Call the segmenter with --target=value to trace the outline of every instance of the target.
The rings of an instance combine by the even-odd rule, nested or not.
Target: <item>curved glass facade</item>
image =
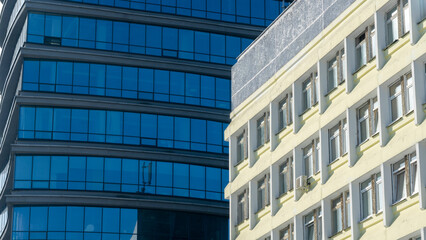
[[[228,181],[228,170],[224,169],[179,163],[141,160],[120,158],[90,157],[82,156],[15,156],[15,180],[14,185],[15,189],[48,189],[71,190],[101,191],[164,195],[197,198],[215,200],[225,200],[223,191]]]
[[[23,79],[22,77],[23,84],[22,89],[25,91],[37,91],[104,96],[176,103],[195,105],[225,109],[230,109],[230,80],[226,79],[203,75],[172,71],[111,65],[75,62],[36,60],[24,60]]]
[[[188,16],[200,18],[230,22],[263,26],[267,26],[280,14],[282,7],[280,1],[256,0],[172,0],[67,0],[65,1],[82,2],[88,4],[93,4],[109,6],[154,12],[158,12],[176,15]],[[284,4],[289,5],[285,1]]]
[[[13,208],[13,213],[12,240],[41,239],[55,239],[80,240],[84,239],[93,240],[131,240],[142,239],[146,240],[167,239],[176,239],[199,240],[207,239],[212,240],[219,240],[226,239],[228,235],[227,225],[229,220],[225,217],[179,212],[154,210],[119,208],[87,207],[75,206],[21,206]]]
[[[42,107],[36,107],[25,106],[20,107],[19,136],[20,139],[34,139],[68,141],[93,142],[120,144],[141,145],[190,150],[219,153],[228,153],[228,143],[224,140],[223,133],[228,124],[219,122],[192,118],[179,117],[151,114],[86,109]]]
[[[72,16],[64,16],[39,13],[29,13],[28,20],[28,30],[27,41],[31,43],[105,50],[177,58],[181,59],[232,65],[236,62],[236,58],[253,40],[239,37],[192,30],[133,23],[114,21]]]

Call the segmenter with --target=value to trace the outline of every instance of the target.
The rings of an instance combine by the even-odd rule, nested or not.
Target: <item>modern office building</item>
[[[223,133],[229,123],[231,66],[237,57],[282,11],[282,2],[273,0],[38,0],[4,0],[0,21],[0,40],[2,47],[0,62],[1,101],[0,106],[0,190],[0,227],[1,239],[222,239],[228,238],[228,204],[223,190],[228,181],[228,144],[224,139]]]
[[[426,2],[422,0],[297,0],[240,55],[232,70],[232,105],[231,122],[224,135],[230,142],[230,182],[224,193],[230,200],[230,239],[287,239],[308,240],[331,239],[426,239],[426,77]]]

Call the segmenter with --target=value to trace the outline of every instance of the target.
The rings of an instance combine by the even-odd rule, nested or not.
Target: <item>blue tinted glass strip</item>
[[[105,20],[72,16],[64,16],[39,13],[29,13],[28,20],[28,29],[27,42],[49,45],[84,48],[149,55],[183,59],[187,60],[232,65],[236,62],[236,58],[252,40],[250,39],[190,30],[123,22]],[[230,50],[225,52],[225,48]]]
[[[195,198],[224,201],[224,187],[227,183],[228,169],[223,169],[189,164],[118,158],[79,156],[15,156],[15,170],[14,189],[44,189],[67,190],[94,191],[119,192],[143,194],[164,195]]]
[[[220,122],[199,119],[130,112],[126,112],[85,109],[22,106],[20,109],[19,132],[19,139],[37,139],[61,141],[95,142],[104,143],[150,146],[164,148],[168,148],[228,154],[228,143],[223,141],[223,129],[229,124]]]
[[[282,12],[282,1],[272,0],[198,0],[194,1],[170,0],[147,1],[135,0],[126,1],[120,0],[64,0],[67,1],[78,2],[82,3],[115,7],[153,12],[158,12],[175,15],[187,16],[220,21],[263,26],[267,26]],[[288,6],[288,2],[284,2],[285,6]]]
[[[23,67],[23,82],[22,89],[25,91],[36,91],[103,96],[165,102],[194,105],[224,109],[230,109],[230,80],[211,76],[155,69],[130,67],[111,65],[76,62],[53,61],[39,60],[25,60]]]
[[[92,206],[24,206],[13,206],[12,229],[12,239],[16,240],[33,239],[114,239],[199,239],[221,240],[228,238],[228,221],[227,217],[196,213],[173,211],[142,209],[98,207]],[[173,231],[165,231],[165,226],[173,226]]]

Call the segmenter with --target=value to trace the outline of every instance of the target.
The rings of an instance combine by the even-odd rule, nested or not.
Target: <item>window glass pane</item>
[[[192,165],[190,167],[190,188],[193,189],[200,190],[204,190],[205,188],[205,167],[202,166]]]
[[[50,157],[46,156],[34,156],[33,159],[33,180],[49,180],[50,164]]]
[[[96,134],[103,135],[105,134],[106,116],[106,112],[101,110],[90,110],[89,113],[89,129],[90,133],[94,133]]]
[[[36,207],[34,206],[30,208],[30,226],[29,230],[32,231],[47,231],[47,207]]]
[[[102,231],[105,232],[114,233],[118,233],[119,231],[119,225],[120,213],[120,209],[118,208],[103,208],[103,212],[102,217],[103,218],[102,225]]]
[[[99,42],[105,43],[109,43],[112,42],[112,21],[102,20],[97,20],[96,31],[96,40]],[[111,50],[110,49],[105,47],[101,49],[107,49]]]
[[[114,30],[113,35],[113,42],[115,43],[124,44],[128,44],[129,42],[129,23],[119,22],[114,22],[113,25]]]
[[[96,21],[95,19],[83,18],[79,18],[79,39],[86,40],[95,41],[95,36],[96,30],[95,32],[96,26]]]
[[[187,143],[189,143],[190,139],[190,127],[189,123],[190,123],[188,118],[185,118],[175,117],[175,140],[177,141],[181,141]]]
[[[172,192],[170,191],[165,191],[172,187],[172,163],[161,162],[157,162],[157,181],[156,181],[158,186],[163,187],[163,188],[156,189],[158,193],[161,194],[164,192],[171,192],[167,194],[169,194]]]
[[[192,97],[200,97],[200,75],[192,74],[186,74],[186,95]]]
[[[56,207],[52,206],[50,207],[49,208],[49,215],[48,228],[49,232],[54,231],[65,231],[66,207]]]
[[[137,223],[138,225],[137,216],[138,216],[137,211],[136,209],[121,209],[120,228],[120,233],[135,234],[137,234]]]
[[[156,115],[146,114],[141,114],[141,137],[144,138],[153,139],[157,138],[157,117]]]
[[[122,176],[122,183],[125,184],[138,184],[138,169],[139,169],[137,160],[127,159],[123,159],[122,164],[123,169]]]
[[[71,121],[71,110],[69,109],[55,108],[54,110],[53,129],[54,132],[63,133],[68,133],[70,132],[71,124],[70,119]],[[68,139],[63,139],[66,140]]]
[[[68,85],[72,85],[73,69],[73,63],[69,62],[58,62],[57,65],[57,76],[56,83],[59,84]],[[57,91],[61,91],[59,90],[57,89]]]
[[[24,61],[23,80],[25,82],[38,83],[39,81],[39,71],[40,65],[39,61],[27,60]]]
[[[54,87],[56,76],[56,63],[52,61],[42,61],[40,64],[40,83],[51,84],[50,86],[54,89]],[[50,90],[50,88],[45,89],[48,90]]]
[[[103,169],[104,163],[103,158],[97,157],[87,157],[87,181],[96,182],[103,182],[103,173],[104,173]]]
[[[29,231],[29,219],[30,213],[29,215],[30,210],[29,207],[16,207],[16,205],[13,209],[13,231]]]
[[[105,177],[104,182],[109,183],[120,183],[121,179],[121,159],[119,158],[105,158]]]
[[[61,16],[49,15],[45,15],[45,35],[51,37],[61,37],[61,20],[62,20]]]
[[[15,180],[31,180],[32,178],[32,157],[30,156],[16,156],[15,163]]]
[[[102,208],[94,207],[86,207],[85,210],[84,227],[84,231],[87,232],[100,232],[101,230],[102,212]]]
[[[70,156],[69,159],[69,181],[85,181],[86,171],[86,158],[84,157]]]
[[[51,175],[50,179],[52,180],[59,181],[67,181],[68,169],[68,157],[60,156],[52,156],[51,159]]]
[[[201,143],[206,143],[206,121],[204,120],[195,119],[191,119],[191,140],[192,142]]]
[[[172,140],[173,138],[173,117],[165,116],[160,116],[162,115],[158,116],[158,138],[161,139],[168,139]]]
[[[175,163],[173,167],[173,179],[174,195],[183,196],[188,196],[188,191],[183,189],[189,189],[189,167],[187,164],[183,164]]]
[[[66,229],[68,231],[75,231],[79,232],[83,231],[84,213],[84,208],[82,207],[67,207]]]
[[[62,19],[63,23],[62,32],[62,37],[65,38],[73,39],[77,39],[78,33],[79,22],[79,18],[77,17],[73,17],[63,16]]]
[[[29,13],[28,26],[28,32],[29,34],[40,35],[40,36],[44,34],[44,25],[45,27],[44,20],[45,18],[43,14]]]

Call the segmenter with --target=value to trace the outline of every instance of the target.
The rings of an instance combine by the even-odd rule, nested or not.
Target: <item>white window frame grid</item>
[[[401,76],[398,80],[389,85],[390,107],[390,114],[391,124],[397,121],[404,116],[414,111],[414,88],[413,83],[414,81],[411,70]],[[402,114],[397,114],[394,119],[393,105],[393,101],[396,101],[396,110]],[[395,87],[395,93],[391,94],[393,93],[391,89]],[[400,105],[398,102],[397,98],[400,98]],[[399,85],[400,90],[396,91]]]
[[[307,79],[306,79],[301,83],[302,89],[302,114],[310,109],[318,103],[319,91],[319,82],[318,73],[316,72],[312,72]]]
[[[270,122],[269,120],[270,116],[269,112],[264,112],[262,116],[257,119],[256,124],[256,134],[257,148],[260,148],[270,141],[270,137],[269,139],[269,127]]]
[[[293,190],[293,157],[289,157],[280,165],[279,166],[279,196],[285,195],[288,192]]]
[[[332,227],[332,233],[333,235],[343,231],[344,230],[348,229],[351,225],[350,224],[350,204],[349,191],[344,191],[346,192],[341,193],[338,197],[331,200],[331,207],[332,223],[331,221]],[[338,216],[337,211],[341,212],[340,213],[340,219],[336,219],[338,218],[333,216],[335,215]],[[341,229],[338,228],[338,222],[335,221],[340,221]]]
[[[369,179],[364,181],[360,182],[360,217],[361,221],[368,218],[374,214],[378,214],[383,211],[383,199],[384,195],[383,194],[383,180],[379,171],[378,173],[372,174]],[[364,209],[363,194],[368,194],[369,198],[367,199],[368,203],[368,210],[369,214],[365,217],[363,209]],[[364,188],[361,187],[365,182],[369,184]],[[369,194],[366,192],[370,192]]]
[[[278,106],[279,108],[279,131],[283,130],[284,129],[292,124],[292,93],[289,93],[280,101]],[[285,113],[285,118],[284,116]]]
[[[394,205],[401,201],[405,199],[409,196],[412,196],[418,193],[419,184],[418,177],[419,172],[418,167],[417,153],[414,150],[414,152],[404,155],[404,157],[396,162],[391,166],[392,176],[392,201]],[[403,174],[403,183],[402,189],[398,188],[397,180],[397,176]],[[402,195],[401,198],[397,198],[397,193],[402,190]]]
[[[357,117],[357,137],[358,145],[359,145],[365,142],[372,136],[373,136],[378,133],[379,129],[378,127],[379,121],[379,107],[377,99],[377,97],[375,97],[370,99],[359,107],[358,107],[356,111]],[[366,125],[365,132],[366,130],[366,135],[365,139],[362,139],[362,131],[361,126],[363,121],[365,121]],[[366,108],[366,109],[365,113],[364,111],[360,112]]]
[[[319,160],[320,162],[319,155],[319,149],[320,147],[319,142],[319,138],[314,138],[310,144],[302,149],[303,153],[303,165],[304,173],[307,177],[311,177],[315,175],[319,172]],[[308,161],[310,168],[308,169],[312,169],[312,172],[307,172],[307,163]]]
[[[279,239],[282,240],[293,240],[294,238],[294,226],[291,222],[291,224],[289,224],[285,227],[279,231]]]
[[[410,20],[408,0],[397,0],[397,4],[390,9],[386,14],[386,40],[387,46],[391,45],[410,31]],[[390,27],[392,30],[392,39],[390,39]]]
[[[237,195],[237,221],[236,225],[239,225],[247,220],[249,215],[248,210],[249,199],[248,198],[248,189],[246,189]]]
[[[339,122],[329,130],[329,163],[331,163],[337,160],[341,157],[345,155],[347,152],[348,131],[346,118]],[[332,149],[333,143],[332,145],[332,140],[336,140],[334,141],[337,142],[336,149],[336,155],[333,159]]]
[[[248,158],[248,146],[247,131],[248,130],[244,129],[241,134],[237,135],[236,139],[237,157],[236,161],[235,166],[239,164]]]
[[[386,13],[386,45],[388,46],[394,43],[399,38],[398,27],[398,8],[397,6],[393,6],[392,9],[387,12]],[[392,34],[390,34],[390,29],[392,29]],[[391,36],[392,35],[392,39],[390,38]],[[396,34],[394,31],[396,30]]]
[[[270,191],[270,177],[269,173],[266,173],[261,179],[257,180],[257,212],[258,212],[266,208],[270,203],[269,195]]]
[[[373,24],[368,26],[367,26],[363,32],[357,36],[355,40],[356,58],[356,69],[359,69],[364,66],[373,59],[375,58],[376,54],[375,49],[377,45],[375,38],[376,31],[375,30],[375,25]]]
[[[322,235],[322,213],[321,208],[317,208],[310,212],[304,216],[303,217],[304,222],[303,235],[303,239],[306,240],[311,240],[307,237],[309,237],[307,234],[307,229],[312,226],[314,228],[313,231],[313,239],[321,239]],[[310,217],[310,219],[306,218]]]
[[[332,91],[345,81],[345,74],[344,74],[346,70],[345,63],[345,53],[344,49],[340,49],[342,50],[337,51],[336,55],[330,60],[327,63],[328,68],[327,73],[327,93],[329,93]]]

